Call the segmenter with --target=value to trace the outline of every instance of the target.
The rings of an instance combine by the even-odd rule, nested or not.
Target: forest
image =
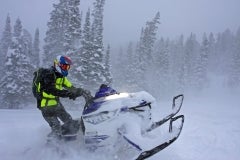
[[[70,70],[69,79],[77,86],[81,86],[90,90],[93,94],[102,83],[110,85],[120,91],[131,92],[142,90],[146,91],[157,97],[162,97],[187,92],[200,93],[213,84],[216,77],[223,79],[222,88],[239,89],[240,85],[240,26],[236,33],[228,29],[219,33],[203,33],[202,37],[198,37],[193,33],[189,33],[189,36],[180,35],[175,39],[169,39],[157,34],[161,20],[160,11],[148,19],[145,26],[139,26],[139,38],[135,41],[130,41],[126,45],[120,46],[118,50],[111,48],[111,44],[104,44],[103,25],[105,0],[95,0],[92,8],[83,13],[80,9],[80,0],[60,0],[58,3],[54,4],[47,25],[47,30],[45,34],[44,42],[40,42],[40,33],[37,27],[33,36],[27,29],[25,29],[19,17],[13,24],[9,15],[6,18],[5,24],[0,24],[5,27],[1,34],[0,45],[1,65],[0,70],[2,74],[0,78],[0,99],[1,103],[0,108],[6,108],[13,109],[24,108],[26,102],[35,102],[31,89],[32,85],[33,73],[40,67],[50,67],[53,63],[54,58],[58,55],[66,55],[70,56],[74,63]]]

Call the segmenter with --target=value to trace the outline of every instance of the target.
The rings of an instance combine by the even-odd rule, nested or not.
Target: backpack
[[[41,97],[41,92],[38,91],[38,85],[42,78],[41,76],[44,69],[42,68],[40,68],[32,74],[34,75],[33,79],[32,86],[32,91],[33,95],[36,99],[40,99]]]

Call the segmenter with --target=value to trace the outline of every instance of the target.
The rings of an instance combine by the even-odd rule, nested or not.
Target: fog
[[[196,34],[200,37],[204,32],[211,32],[215,33],[222,32],[228,28],[234,32],[240,25],[240,20],[238,16],[240,12],[239,8],[240,4],[240,0],[194,0],[130,0],[106,0],[104,15],[104,39],[105,45],[109,44],[113,46],[118,46],[132,40],[136,40],[139,37],[141,29],[145,24],[149,20],[155,15],[157,11],[160,11],[161,17],[158,36],[174,38],[181,34],[188,35],[192,32]],[[11,20],[13,25],[18,17],[22,20],[23,27],[33,33],[37,27],[40,29],[40,36],[42,40],[45,36],[45,34],[47,27],[47,21],[51,18],[49,14],[53,8],[51,4],[59,2],[57,0],[0,0],[0,34],[2,34],[7,14],[10,14]],[[80,8],[85,14],[86,9],[90,7],[95,0],[81,0]]]

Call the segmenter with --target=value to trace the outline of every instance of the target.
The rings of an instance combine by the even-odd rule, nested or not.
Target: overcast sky
[[[159,27],[159,36],[174,38],[182,34],[188,36],[191,32],[196,33],[200,38],[203,32],[211,32],[215,33],[222,32],[228,28],[234,32],[235,32],[240,25],[240,0],[106,0],[106,3],[104,13],[104,32],[105,46],[107,42],[115,46],[131,40],[135,40],[139,37],[141,28],[145,25],[146,21],[152,19],[158,11],[160,11],[161,17],[161,23]],[[9,13],[12,21],[12,27],[15,21],[18,16],[22,21],[23,26],[33,34],[37,27],[40,29],[41,39],[45,37],[46,27],[47,22],[49,19],[49,14],[53,8],[51,4],[58,2],[58,0],[0,0],[0,30],[1,34],[4,27],[7,14]],[[86,9],[90,6],[94,0],[81,0],[81,8],[85,14]]]

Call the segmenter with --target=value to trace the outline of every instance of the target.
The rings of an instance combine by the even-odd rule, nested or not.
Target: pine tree
[[[70,55],[74,54],[79,45],[81,34],[81,17],[79,13],[79,7],[80,1],[78,0],[59,0],[61,1],[57,4],[53,5],[54,9],[50,14],[50,19],[47,25],[48,25],[48,29],[46,33],[45,44],[44,48],[45,58],[44,62],[48,62],[48,64],[52,64],[53,58],[54,60],[57,55]]]
[[[92,51],[93,49],[92,44],[93,46],[91,31],[91,25],[90,14],[90,10],[89,8],[86,14],[85,21],[82,34],[81,48],[78,52],[78,53],[80,56],[80,63],[79,61],[80,66],[77,67],[77,72],[75,73],[79,78],[81,82],[84,87],[90,89],[91,85],[90,81],[91,65],[91,58],[93,51]]]
[[[26,50],[24,52],[31,60],[33,56],[33,44],[32,35],[25,29],[23,29],[22,32],[22,37],[21,37],[23,41],[26,45],[24,47]]]
[[[12,39],[12,35],[11,20],[9,15],[7,15],[5,27],[2,35],[0,46],[0,55],[2,58],[0,58],[0,63],[3,64],[6,59],[3,58],[3,56],[4,58],[6,54],[11,43]]]
[[[17,18],[16,22],[15,22],[13,35],[16,39],[20,40],[22,32],[23,29],[21,20],[18,18]]]
[[[37,57],[33,55],[33,44],[32,35],[25,29],[23,29],[22,32],[21,40],[24,45],[22,55],[23,56],[22,59],[19,60],[25,59],[23,63],[26,63],[26,69],[28,69],[28,73],[31,73],[32,76],[35,69],[35,65],[36,67],[35,61],[33,61],[33,58]],[[29,80],[31,80],[30,76],[28,79]],[[30,63],[33,62],[35,63]]]
[[[126,62],[124,62],[128,64],[122,66],[126,66],[126,69],[124,74],[125,76],[125,83],[128,87],[128,90],[131,91],[135,91],[137,89],[136,82],[137,81],[136,77],[138,76],[136,74],[137,70],[135,62],[136,64],[136,62],[134,50],[134,46],[133,42],[129,42],[128,47],[127,45],[127,49]]]
[[[232,62],[230,70],[230,73],[228,77],[228,86],[233,89],[239,88],[240,86],[240,27],[239,27],[236,34],[234,44],[234,52],[232,58]]]
[[[40,56],[41,58],[40,51],[40,36],[38,27],[35,31],[34,37],[33,48],[33,55],[32,53],[33,57],[31,59],[33,60],[35,67],[35,68],[39,67],[41,63],[40,60],[41,59]]]
[[[157,94],[161,93],[160,95],[162,96],[167,95],[167,93],[169,89],[170,85],[169,87],[170,78],[169,80],[170,65],[169,44],[169,40],[165,40],[162,38],[157,42],[154,55],[155,62],[154,60],[154,65],[152,68],[152,76],[150,77],[154,77],[152,81],[153,81],[153,86],[150,87],[154,90],[152,91],[157,97]]]
[[[102,83],[106,83],[106,77],[104,76],[105,68],[103,58],[104,58],[103,54],[104,50],[103,43],[103,12],[104,8],[105,0],[96,0],[94,3],[94,7],[92,15],[93,15],[93,20],[91,28],[92,49],[92,53],[89,59],[91,65],[89,66],[90,72],[89,76],[90,82],[89,84],[91,85],[93,90],[96,90]]]
[[[57,5],[55,4],[53,5],[54,9],[50,14],[50,21],[47,23],[48,29],[46,33],[46,36],[44,40],[45,41],[44,50],[45,55],[44,56],[44,64],[47,63],[46,65],[52,64],[53,59],[58,55],[63,54],[63,41],[62,43],[63,35],[63,24],[61,16],[58,14],[62,13],[60,11],[60,6],[59,4]]]
[[[210,33],[209,38],[208,36],[209,42],[209,59],[208,70],[212,72],[213,73],[215,72],[216,74],[216,69],[217,67],[215,66],[218,66],[216,59],[218,59],[216,49],[215,50],[216,45],[216,41],[214,36],[213,33]]]
[[[206,32],[205,34],[204,32],[202,44],[200,50],[199,55],[197,55],[196,64],[195,63],[194,80],[195,78],[194,82],[195,86],[198,90],[198,91],[204,89],[208,85],[207,70],[210,48],[209,40],[207,38]]]
[[[18,17],[14,26],[13,39],[8,51],[6,55],[7,59],[5,63],[6,71],[5,77],[2,79],[1,86],[1,92],[3,100],[3,106],[7,108],[19,108],[21,103],[24,103],[30,99],[31,99],[31,85],[32,73],[30,73],[32,69],[31,67],[32,67],[30,63],[29,55],[26,55],[31,51],[28,47],[28,41],[23,41],[26,40],[23,34],[21,21]]]
[[[110,69],[111,71],[110,58],[110,45],[107,46],[106,55],[104,59],[105,62],[104,63],[105,68],[104,77],[106,77],[106,84],[111,84],[112,82],[112,77],[111,73]]]
[[[147,83],[145,82],[146,78],[146,74],[149,68],[148,66],[153,62],[153,57],[152,53],[153,49],[156,39],[157,31],[160,18],[160,13],[158,12],[153,19],[153,20],[146,23],[146,26],[143,30],[142,28],[138,49],[137,49],[139,68],[140,73],[137,74],[141,77],[139,77],[139,84],[140,88],[146,89],[146,87]]]
[[[221,74],[227,76],[230,72],[230,70],[232,62],[232,57],[234,50],[233,52],[234,44],[234,37],[232,32],[228,29],[223,32],[224,33],[219,33],[216,42],[216,58],[215,56],[216,63],[218,67],[216,72],[219,74]]]
[[[68,0],[68,5],[66,5],[66,12],[68,12],[66,19],[67,19],[66,22],[67,24],[66,29],[64,35],[65,40],[64,47],[64,52],[69,55],[73,55],[75,51],[79,48],[81,36],[81,17],[79,9],[80,1],[81,0]]]
[[[184,87],[186,90],[191,89],[194,85],[194,77],[193,72],[194,74],[194,69],[196,62],[196,56],[199,52],[199,44],[196,39],[196,35],[192,33],[191,33],[190,37],[187,39],[185,44],[184,51],[184,60],[183,58],[184,64]]]
[[[114,84],[119,91],[121,91],[125,89],[125,83],[126,77],[125,79],[126,73],[126,58],[123,47],[119,47],[119,49],[115,59],[116,61],[113,62],[114,66],[115,66],[113,70]]]
[[[92,15],[93,15],[92,32],[93,41],[95,46],[94,46],[96,51],[102,51],[103,49],[103,15],[105,0],[95,0],[94,4],[92,5],[94,5],[94,9]]]
[[[20,45],[20,36],[22,31],[22,27],[20,19],[17,19],[15,24],[14,27],[13,39],[8,51],[8,52],[6,55],[7,60],[6,60],[5,64],[6,68],[6,76],[2,79],[1,88],[1,93],[3,96],[4,103],[5,104],[1,105],[7,108],[18,108],[19,106],[19,99],[18,101],[19,95],[20,85],[18,79],[15,77],[19,75],[18,68],[19,67],[17,63],[17,60],[18,62],[20,55],[20,51],[21,53],[22,49]]]
[[[182,34],[176,44],[176,55],[177,53],[175,61],[173,63],[177,64],[176,65],[176,67],[174,68],[176,71],[176,90],[179,94],[179,92],[183,92],[184,90],[184,76],[183,78],[184,74],[184,37]]]
[[[12,40],[12,35],[11,20],[9,15],[7,15],[5,27],[3,32],[2,35],[0,43],[0,57],[1,55],[0,61],[1,65],[0,72],[3,73],[7,72],[8,71],[6,65],[4,65],[7,59],[6,56],[7,52]],[[0,79],[1,84],[4,81],[5,77],[6,76],[1,76]],[[1,99],[3,98],[3,94],[0,95],[0,100],[2,101]],[[2,93],[3,89],[1,89],[0,93]]]
[[[143,77],[141,75],[146,71],[142,69],[147,65],[143,65],[146,63],[143,63],[144,61],[143,57],[141,57],[143,54],[145,49],[144,48],[143,41],[144,43],[144,28],[142,28],[141,31],[140,35],[140,39],[138,43],[137,41],[136,52],[135,58],[136,62],[135,64],[137,69],[136,70],[135,76],[136,75],[137,77],[135,78],[139,80],[136,81],[137,87],[135,88],[141,88],[143,84],[141,86],[139,83],[140,80],[143,81]]]

